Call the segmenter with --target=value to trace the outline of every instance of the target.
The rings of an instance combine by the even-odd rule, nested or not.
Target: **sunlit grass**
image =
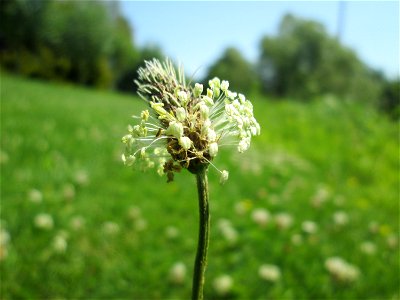
[[[134,96],[88,90],[78,87],[29,81],[1,74],[1,241],[0,258],[2,299],[28,298],[124,298],[143,299],[188,298],[190,294],[192,266],[195,253],[197,225],[197,207],[194,178],[182,171],[172,184],[150,171],[146,175],[123,167],[119,157],[123,148],[120,141],[132,114],[137,114],[144,104]],[[398,297],[398,194],[398,159],[397,126],[368,108],[328,99],[309,104],[286,102],[271,103],[263,99],[251,99],[255,107],[255,114],[261,125],[262,132],[245,156],[227,152],[217,157],[218,165],[230,170],[230,179],[224,187],[218,187],[219,175],[210,170],[210,188],[212,227],[205,298],[225,297],[238,299],[383,298]],[[329,257],[340,257],[360,271],[354,280],[342,280],[324,265]]]

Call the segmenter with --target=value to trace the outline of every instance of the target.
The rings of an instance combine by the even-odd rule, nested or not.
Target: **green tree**
[[[270,93],[279,96],[288,96],[303,99],[310,99],[322,94],[333,94],[345,98],[370,102],[376,101],[381,86],[374,79],[371,72],[361,61],[353,51],[341,45],[336,38],[329,36],[322,24],[314,21],[300,19],[291,15],[287,15],[282,19],[277,36],[273,37],[264,37],[261,42],[261,53],[259,63],[259,74],[264,92]]]
[[[144,60],[150,60],[156,58],[160,60],[164,60],[164,56],[161,49],[157,46],[146,46],[138,50],[138,59],[125,70],[121,75],[116,84],[116,88],[119,90],[130,93],[134,93],[137,91],[137,87],[134,82],[138,77],[137,71],[140,67],[144,66]]]
[[[206,78],[218,77],[222,79],[228,80],[230,83],[230,87],[232,90],[244,93],[248,93],[252,91],[257,88],[258,81],[257,80],[257,75],[253,67],[241,54],[237,49],[233,48],[227,48],[223,54],[209,69]]]
[[[395,80],[387,80],[384,85],[380,99],[379,106],[381,110],[385,112],[394,119],[400,119],[400,79]]]
[[[45,12],[49,3],[48,1],[37,1],[15,0],[9,0],[5,1],[0,1],[0,17],[1,21],[0,34],[0,47],[1,51],[9,50],[22,49],[33,51],[37,51],[40,32],[43,25]]]
[[[45,46],[51,49],[56,54],[65,58],[69,63],[69,67],[67,79],[84,84],[91,85],[104,84],[106,76],[109,82],[112,78],[111,71],[107,58],[111,50],[112,30],[110,17],[107,13],[105,7],[96,2],[67,1],[65,2],[53,1],[47,10],[42,39]]]
[[[47,79],[66,80],[92,86],[107,88],[114,87],[121,79],[128,70],[138,63],[139,53],[133,42],[132,30],[127,21],[120,13],[118,2],[82,1],[46,1],[10,0],[1,2],[1,20],[2,24],[0,35],[1,64],[5,68],[30,77],[39,77]]]
[[[40,33],[43,26],[45,15],[48,5],[48,1],[7,0],[9,1],[0,1],[0,20],[1,24],[0,31],[0,45],[1,65],[6,68],[14,72],[25,73],[29,75],[36,72],[40,65],[35,59],[35,55],[39,52],[40,46]]]
[[[115,78],[115,87],[120,90],[126,90],[123,82],[127,73],[129,73],[131,69],[139,63],[140,59],[140,50],[134,47],[132,30],[129,24],[125,18],[121,16],[117,16],[114,26],[113,42],[113,46],[110,58],[112,67],[116,75]]]

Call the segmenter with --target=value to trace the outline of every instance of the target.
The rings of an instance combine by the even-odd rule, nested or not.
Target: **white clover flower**
[[[341,195],[336,195],[338,196],[335,196],[333,201],[336,206],[344,206],[342,205],[346,202],[346,198],[345,197]]]
[[[52,216],[48,214],[44,213],[39,213],[34,219],[34,223],[36,227],[40,229],[49,230],[53,228],[54,224]]]
[[[7,247],[5,246],[1,246],[0,244],[0,261],[5,260],[7,257],[9,253],[9,251]]]
[[[322,185],[320,186],[319,186],[316,192],[311,201],[312,205],[317,208],[321,207],[324,203],[328,201],[330,194],[330,193],[327,187],[323,185]]]
[[[228,172],[220,170],[211,162],[217,155],[221,147],[236,146],[239,152],[245,152],[250,146],[252,137],[260,134],[260,127],[253,115],[253,107],[250,101],[246,99],[244,95],[229,91],[229,82],[218,78],[211,79],[205,93],[203,85],[196,83],[192,86],[187,85],[181,68],[177,73],[169,59],[162,63],[156,59],[145,62],[145,67],[138,70],[138,93],[149,105],[151,109],[143,111],[139,116],[133,116],[137,121],[136,125],[129,126],[127,135],[123,136],[122,141],[125,145],[125,150],[121,158],[126,166],[136,166],[142,169],[155,168],[160,175],[166,174],[169,181],[173,180],[174,172],[178,172],[184,167],[194,174],[201,166],[212,165],[221,175],[221,184],[228,180]],[[154,152],[150,149],[159,149]]]
[[[3,229],[5,228],[0,227],[0,246],[4,246],[8,244],[10,240],[10,235],[7,230]]]
[[[379,232],[379,227],[380,227],[379,223],[375,221],[371,221],[368,226],[369,230],[372,234],[375,234]]]
[[[347,213],[343,211],[338,211],[334,213],[333,216],[334,223],[339,226],[343,226],[347,224],[349,221],[349,217]]]
[[[174,239],[178,237],[179,235],[179,231],[176,227],[172,226],[168,226],[167,228],[166,226],[165,233],[166,237],[170,239]]]
[[[213,284],[213,286],[218,295],[224,295],[228,294],[231,290],[233,285],[233,279],[228,275],[222,275],[214,279]]]
[[[138,231],[142,231],[146,229],[147,227],[147,222],[144,218],[140,218],[136,220],[134,224],[136,230]]]
[[[63,196],[64,198],[68,200],[72,200],[75,196],[75,186],[72,184],[68,183],[64,185],[62,190]]]
[[[397,247],[398,243],[398,236],[397,238],[396,234],[391,234],[387,237],[386,241],[389,248],[394,249]]]
[[[369,241],[364,241],[360,246],[360,250],[364,253],[370,255],[371,255],[375,254],[377,250],[376,246],[373,242]]]
[[[291,240],[292,244],[297,246],[301,244],[302,244],[303,240],[302,236],[299,234],[294,234],[291,236]]]
[[[9,160],[9,155],[4,151],[0,149],[0,164],[6,164]]]
[[[103,225],[102,229],[104,233],[109,234],[107,235],[112,235],[117,234],[120,230],[120,228],[118,224],[114,222],[110,221],[106,221]]]
[[[236,203],[235,206],[235,212],[239,215],[243,215],[249,211],[252,205],[252,204],[251,200],[243,200],[241,201]]]
[[[86,186],[89,182],[89,176],[87,171],[85,170],[80,170],[76,172],[74,178],[77,184],[81,186]]]
[[[315,222],[307,220],[303,222],[301,226],[303,231],[306,233],[311,234],[312,234],[316,233],[318,229],[318,225]]]
[[[176,262],[171,268],[169,272],[169,281],[175,284],[183,284],[185,280],[187,271],[186,265],[182,262]]]
[[[228,243],[232,245],[236,243],[238,239],[238,234],[235,228],[231,227],[226,227],[221,230],[223,236]]]
[[[1,224],[0,226],[0,261],[5,260],[8,255],[8,246],[10,239],[10,235],[8,231],[1,227]]]
[[[261,208],[260,208],[253,210],[253,211],[251,216],[254,222],[263,227],[267,225],[267,224],[270,220],[270,214],[268,210]]]
[[[139,207],[135,206],[130,206],[128,210],[128,214],[130,218],[134,220],[138,219],[141,215],[141,209]]]
[[[236,243],[238,239],[238,234],[236,230],[233,226],[229,220],[225,219],[220,219],[218,222],[218,228],[220,232],[227,242],[231,245]]]
[[[35,203],[39,203],[42,202],[43,198],[42,194],[39,190],[35,189],[31,189],[28,193],[28,198],[31,202]]]
[[[358,268],[345,261],[345,260],[339,257],[330,257],[332,258],[328,258],[325,262],[325,265],[326,269],[330,272],[333,277],[339,281],[345,282],[349,282],[354,281],[359,277],[359,272]]]
[[[57,234],[54,239],[53,242],[53,248],[56,252],[61,253],[65,253],[67,249],[68,243],[67,244],[66,234],[62,232],[58,234]]]
[[[292,224],[293,223],[293,219],[291,215],[287,213],[282,212],[275,215],[275,221],[277,225],[277,227],[281,229],[285,229],[289,228]]]
[[[82,229],[85,225],[85,219],[81,216],[76,216],[72,218],[70,222],[70,227],[71,225],[72,229],[77,231],[78,230]]]
[[[277,282],[280,278],[281,276],[281,272],[278,266],[274,265],[266,264],[262,265],[261,265],[258,271],[259,276],[263,279],[267,281],[273,282]]]

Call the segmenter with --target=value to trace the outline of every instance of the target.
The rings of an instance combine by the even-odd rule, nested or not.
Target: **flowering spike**
[[[253,115],[253,105],[242,94],[238,94],[229,90],[229,82],[215,77],[209,81],[209,86],[203,95],[203,84],[196,83],[192,86],[187,86],[182,69],[176,71],[170,60],[162,62],[154,59],[145,63],[145,67],[138,69],[138,94],[148,103],[150,110],[144,110],[140,115],[141,123],[128,127],[128,133],[121,139],[126,148],[122,158],[125,165],[138,165],[145,169],[155,167],[160,176],[166,174],[170,182],[173,178],[173,172],[179,172],[183,167],[196,174],[208,164],[214,165],[211,161],[217,156],[219,148],[228,145],[236,145],[238,152],[244,152],[250,147],[251,137],[260,134],[260,127]],[[228,180],[229,172],[224,170],[221,174],[221,184]]]

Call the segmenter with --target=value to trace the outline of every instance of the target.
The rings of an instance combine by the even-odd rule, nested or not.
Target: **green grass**
[[[123,149],[120,141],[133,114],[137,114],[145,105],[134,96],[88,90],[80,87],[31,81],[1,73],[1,229],[10,235],[9,242],[0,246],[1,299],[186,299],[190,297],[191,281],[197,234],[197,201],[194,177],[185,171],[177,175],[174,182],[168,184],[154,172],[143,173],[125,168],[119,160]],[[249,152],[239,155],[229,149],[220,153],[214,164],[231,172],[227,185],[219,186],[217,172],[210,168],[211,236],[205,292],[205,299],[399,299],[399,195],[398,126],[367,107],[326,99],[308,105],[294,102],[273,102],[259,99],[254,102],[256,116],[262,128],[262,135],[255,138]],[[325,266],[325,259],[338,255],[359,269],[361,275],[353,282],[342,282],[331,276]],[[262,264],[278,265],[282,275],[278,282],[268,282],[259,277],[258,270]],[[216,294],[213,284],[214,279],[223,274],[230,275],[234,283],[230,292],[224,296]],[[187,274],[182,284],[172,284],[169,279],[170,267],[179,260],[187,266]],[[228,219],[238,235],[236,242],[228,242],[217,225],[221,219]],[[271,221],[263,228],[252,220],[252,211],[259,208],[266,209],[271,213]],[[46,230],[36,227],[34,220],[39,213],[49,213],[55,222],[53,228]],[[293,217],[293,225],[286,229],[278,229],[273,217],[281,211]],[[54,250],[54,238],[58,235],[64,236],[68,244],[65,252]],[[301,230],[304,220],[313,220],[317,225],[318,231],[312,235]],[[344,211],[350,220],[341,227],[334,222],[333,213]],[[376,246],[376,252],[368,255],[359,248],[367,240]],[[29,194],[32,189],[38,189],[44,198],[40,203],[31,202]],[[165,232],[170,225],[179,230],[176,238],[168,237]],[[302,241],[294,244],[293,236]],[[244,209],[238,213],[238,204]]]

